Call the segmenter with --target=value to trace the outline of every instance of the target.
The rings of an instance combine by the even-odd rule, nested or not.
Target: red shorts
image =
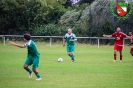
[[[114,44],[114,50],[120,51],[120,53],[123,49],[123,46],[121,44],[121,46],[117,44]]]
[[[131,47],[130,52],[133,52],[133,47]]]

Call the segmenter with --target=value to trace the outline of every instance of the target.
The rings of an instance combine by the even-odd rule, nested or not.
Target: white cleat
[[[37,78],[36,80],[38,81],[42,79],[43,78]]]
[[[29,74],[29,78],[32,78],[32,74],[33,73]]]
[[[74,63],[74,60],[70,61],[73,63]]]

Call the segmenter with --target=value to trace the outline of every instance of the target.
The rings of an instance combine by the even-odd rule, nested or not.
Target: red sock
[[[116,56],[118,55],[114,54],[114,60],[116,60]]]
[[[120,56],[120,60],[122,60],[122,53]]]

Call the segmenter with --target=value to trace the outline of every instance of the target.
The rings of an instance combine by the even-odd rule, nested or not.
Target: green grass
[[[113,63],[113,46],[100,46],[100,49],[96,48],[98,47],[96,46],[77,44],[75,55],[76,59],[76,62],[72,63],[70,62],[70,58],[67,56],[65,48],[60,45],[55,44],[51,47],[45,44],[46,45],[40,44],[38,42],[37,46],[39,51],[41,55],[40,61],[40,65],[38,69],[42,77],[42,81],[35,81],[36,77],[37,76],[33,75],[33,78],[29,79],[28,77],[28,73],[23,69],[23,64],[25,60],[27,52],[27,50],[12,46],[8,45],[4,46],[0,43],[0,88],[132,88],[133,86],[133,57],[130,55],[128,46],[125,48],[123,52],[123,60],[122,64],[119,60],[119,53],[117,62]],[[60,63],[56,60],[60,57],[62,57],[64,61]]]

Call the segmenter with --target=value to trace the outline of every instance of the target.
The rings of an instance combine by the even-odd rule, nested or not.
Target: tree
[[[0,26],[1,24],[0,29],[1,29],[0,34],[12,34],[15,33],[16,30],[18,34],[20,34],[26,31],[32,31],[33,28],[37,26],[43,25],[44,24],[53,23],[57,23],[60,16],[64,14],[67,10],[61,5],[65,2],[62,0],[57,0],[59,1],[53,0],[1,0],[0,3]],[[12,33],[11,32],[12,30]]]

